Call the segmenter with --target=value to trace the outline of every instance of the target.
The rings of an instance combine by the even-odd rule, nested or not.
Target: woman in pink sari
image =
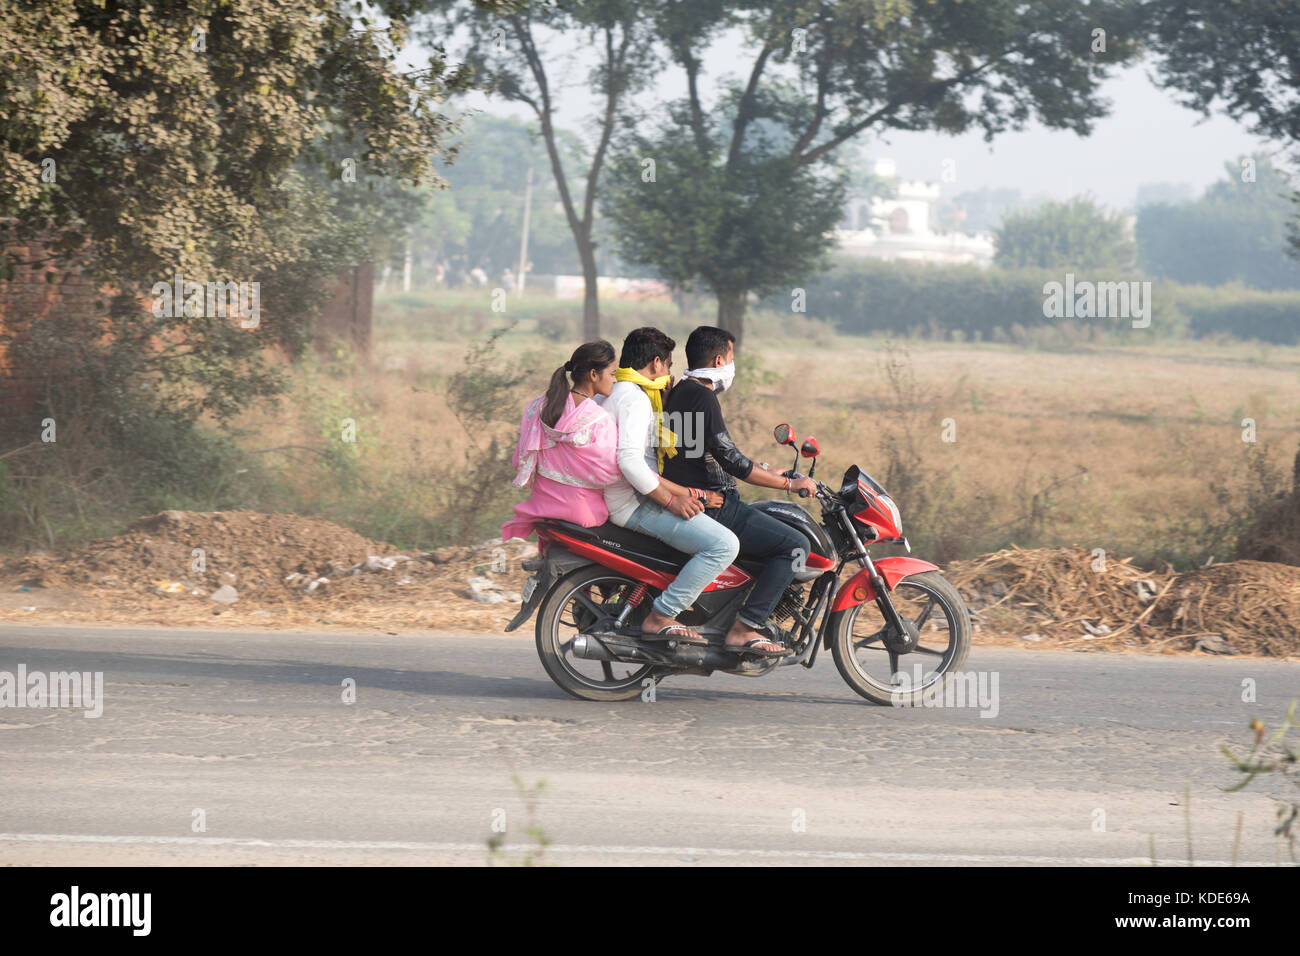
[[[609,396],[615,382],[615,349],[609,342],[598,341],[582,344],[565,364],[554,371],[546,394],[531,402],[524,413],[519,441],[514,458],[517,486],[532,489],[530,498],[514,507],[515,517],[502,526],[502,539],[529,537],[538,518],[556,518],[591,527],[604,523],[609,517],[602,490],[621,476],[616,460],[617,432],[615,421],[594,399],[595,395]]]

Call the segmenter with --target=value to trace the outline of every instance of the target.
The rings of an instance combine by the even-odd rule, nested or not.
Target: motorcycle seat
[[[672,564],[678,569],[689,560],[690,556],[671,547],[660,540],[622,527],[608,521],[601,525],[589,528],[569,522],[556,519],[548,519],[540,523],[564,534],[618,553],[626,553],[630,559],[649,558],[660,564]]]
[[[675,574],[691,557],[658,539],[617,525],[608,521],[601,525],[589,528],[557,519],[546,519],[538,523],[580,540],[600,546],[644,565]],[[734,563],[752,574],[759,572],[765,563],[765,559],[750,559],[741,554]]]

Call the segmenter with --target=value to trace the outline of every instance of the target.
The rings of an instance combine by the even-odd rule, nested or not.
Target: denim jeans
[[[740,543],[740,549],[747,559],[768,559],[737,617],[742,624],[755,629],[765,624],[785,590],[795,577],[794,558],[797,548],[808,553],[810,544],[804,533],[741,501],[737,493],[733,490],[727,492],[720,507],[705,513],[734,532]]]
[[[734,561],[740,548],[737,537],[732,531],[702,513],[686,520],[650,501],[643,501],[628,519],[626,528],[658,539],[680,551],[694,556],[683,566],[673,582],[653,603],[654,610],[673,619],[692,605],[703,589]]]

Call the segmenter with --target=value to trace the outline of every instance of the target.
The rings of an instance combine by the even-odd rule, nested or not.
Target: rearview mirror
[[[801,450],[802,457],[811,458],[816,458],[820,453],[820,448],[815,438],[809,436],[803,443]]]
[[[795,445],[796,441],[795,435],[790,425],[784,423],[775,427],[773,433],[777,443],[783,445]]]

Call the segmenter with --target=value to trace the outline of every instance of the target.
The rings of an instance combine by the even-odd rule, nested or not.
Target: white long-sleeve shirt
[[[615,419],[618,431],[616,459],[622,478],[604,488],[604,497],[612,522],[621,527],[625,525],[642,500],[637,494],[647,495],[659,485],[653,413],[649,398],[639,386],[631,382],[616,382],[609,396],[597,396],[595,400]]]

